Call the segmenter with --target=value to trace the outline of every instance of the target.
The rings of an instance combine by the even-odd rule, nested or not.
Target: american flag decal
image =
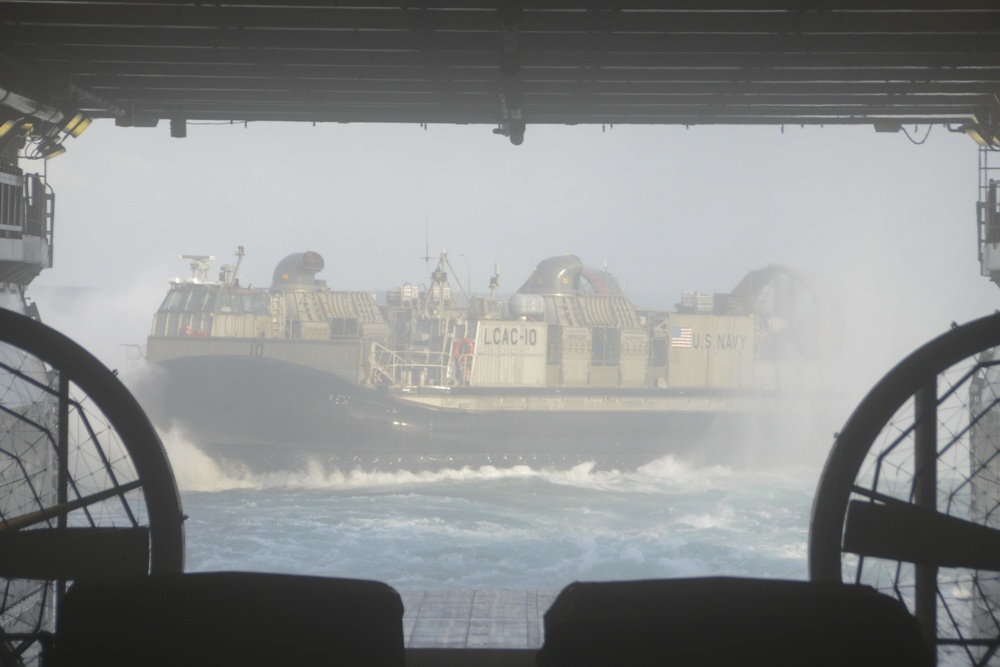
[[[692,329],[688,327],[673,327],[672,330],[670,346],[676,348],[692,348],[693,338]]]

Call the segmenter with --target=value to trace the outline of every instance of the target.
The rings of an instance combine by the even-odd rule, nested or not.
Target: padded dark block
[[[882,667],[901,665],[932,666],[932,653],[922,642],[918,624],[900,602],[864,586],[724,577],[712,578],[584,583],[574,583],[563,589],[544,617],[545,640],[537,658],[540,667],[569,666],[704,666],[727,665]]]
[[[141,666],[306,665],[395,666],[404,664],[402,624],[403,606],[398,593],[384,582],[272,574],[225,572],[150,576],[96,580],[75,584],[67,593],[59,608],[56,638],[56,665],[61,666]]]

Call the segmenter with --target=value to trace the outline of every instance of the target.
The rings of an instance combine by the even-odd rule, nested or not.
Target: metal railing
[[[415,350],[395,351],[376,342],[372,347],[370,362],[374,379],[378,382],[387,382],[392,385],[415,386],[446,386],[457,383],[452,366],[452,355],[445,351],[423,350]]]
[[[981,274],[1000,284],[1000,206],[998,192],[1000,166],[991,166],[991,156],[998,150],[983,146],[979,150],[979,175],[977,211],[977,251],[981,269]],[[996,157],[992,157],[992,161],[996,162]]]

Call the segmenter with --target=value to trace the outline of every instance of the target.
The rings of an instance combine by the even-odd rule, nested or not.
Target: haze
[[[289,253],[314,249],[326,259],[323,277],[333,289],[380,291],[403,283],[427,283],[426,252],[447,248],[459,281],[484,294],[495,262],[500,261],[502,293],[517,290],[539,259],[569,252],[598,267],[606,262],[639,307],[670,308],[684,290],[727,292],[750,270],[777,262],[824,276],[837,289],[845,309],[847,340],[839,378],[860,393],[916,346],[949,327],[994,311],[1000,292],[979,274],[976,249],[977,148],[971,139],[936,126],[921,146],[901,134],[877,134],[867,127],[530,127],[523,146],[515,147],[481,126],[250,124],[193,124],[186,139],[170,139],[166,124],[154,129],[120,128],[100,120],[49,165],[49,180],[56,193],[55,267],[43,273],[30,288],[45,321],[79,340],[113,368],[126,363],[122,343],[142,344],[170,277],[190,274],[179,254],[216,254],[215,267],[230,261],[238,244],[247,249],[241,281],[268,286],[275,263]],[[907,128],[920,139],[928,128]]]

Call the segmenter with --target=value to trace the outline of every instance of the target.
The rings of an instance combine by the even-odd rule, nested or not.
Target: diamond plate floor
[[[427,591],[400,591],[405,610],[403,624],[405,646],[409,648],[540,648],[543,640],[543,615],[552,603],[559,591],[461,590],[431,590]]]

